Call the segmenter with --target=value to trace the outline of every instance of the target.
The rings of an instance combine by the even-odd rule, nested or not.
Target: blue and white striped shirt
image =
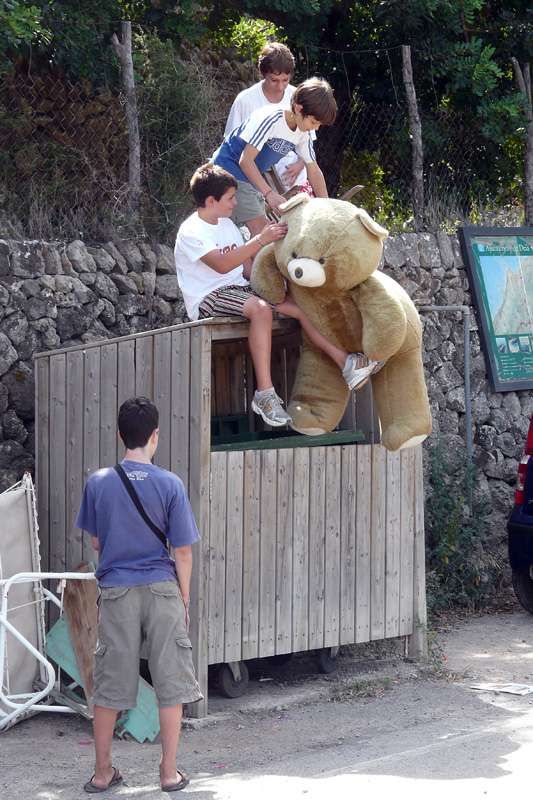
[[[224,139],[223,143],[213,155],[212,162],[224,168],[238,180],[250,182],[239,167],[239,160],[247,142],[259,151],[254,162],[261,174],[275,164],[291,151],[295,151],[306,164],[316,160],[310,131],[291,130],[287,124],[283,107],[272,108],[267,106],[254,112]]]

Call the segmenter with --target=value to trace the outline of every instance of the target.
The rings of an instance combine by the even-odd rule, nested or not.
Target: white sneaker
[[[342,371],[343,377],[351,390],[356,390],[362,388],[368,381],[371,375],[377,373],[385,364],[386,360],[377,362],[370,360],[362,353],[354,353],[348,355],[345,365]]]
[[[259,395],[256,391],[252,403],[252,408],[255,413],[260,414],[265,422],[269,425],[274,427],[287,425],[291,423],[292,419],[288,413],[281,407],[283,402],[277,395],[273,389]]]

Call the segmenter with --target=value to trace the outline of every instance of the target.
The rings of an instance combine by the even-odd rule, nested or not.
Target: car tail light
[[[515,503],[523,506],[524,498],[524,492],[527,467],[531,455],[524,455],[521,460],[518,467],[517,480],[515,494]]]

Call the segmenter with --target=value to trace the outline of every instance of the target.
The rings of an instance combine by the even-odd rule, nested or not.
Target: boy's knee
[[[259,297],[253,296],[247,301],[243,310],[244,314],[251,320],[260,320],[266,322],[271,321],[273,315],[271,307],[266,301]]]

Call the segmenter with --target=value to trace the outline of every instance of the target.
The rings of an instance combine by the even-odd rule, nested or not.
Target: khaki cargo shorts
[[[203,698],[195,678],[192,656],[192,647],[187,633],[185,609],[177,581],[168,580],[144,585],[102,588],[99,603],[98,639],[96,644],[93,700],[95,705],[121,710],[137,707],[137,700],[141,646],[148,661],[153,685],[160,708],[171,707],[183,703],[193,703]]]

